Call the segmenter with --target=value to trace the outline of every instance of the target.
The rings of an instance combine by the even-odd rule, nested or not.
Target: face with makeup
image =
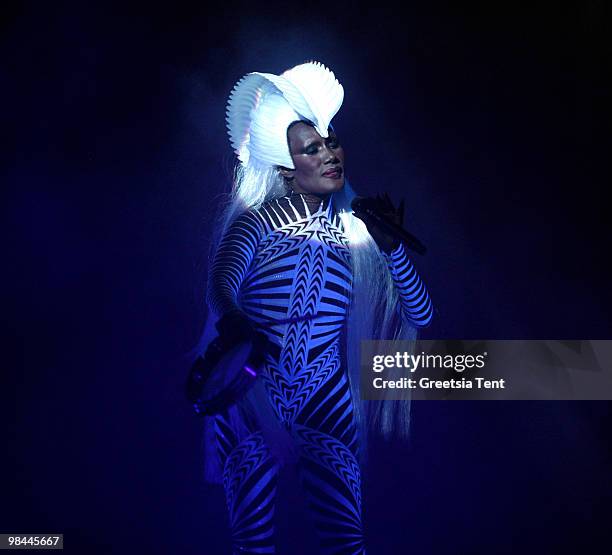
[[[288,126],[287,136],[290,152],[295,169],[279,168],[282,175],[289,180],[293,191],[297,193],[320,195],[326,195],[341,190],[344,184],[344,152],[334,131],[330,129],[327,138],[323,138],[312,125],[301,121]]]

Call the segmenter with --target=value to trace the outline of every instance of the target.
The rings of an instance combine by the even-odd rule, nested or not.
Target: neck
[[[297,192],[292,190],[289,196],[296,196],[298,195],[302,197],[307,205],[311,208],[315,208],[319,207],[321,203],[327,204],[327,200],[331,197],[331,193],[315,193]]]

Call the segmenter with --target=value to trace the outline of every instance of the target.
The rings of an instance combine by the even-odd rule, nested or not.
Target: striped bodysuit
[[[234,221],[221,241],[213,263],[208,298],[211,308],[220,315],[240,307],[267,336],[269,345],[261,377],[277,418],[294,438],[298,451],[300,476],[323,550],[327,553],[365,553],[361,517],[361,486],[358,459],[358,436],[342,341],[352,290],[351,256],[340,218],[333,208],[331,197],[311,209],[302,195],[293,194],[265,203],[260,209],[245,212]],[[235,553],[274,553],[274,508],[278,468],[266,445],[262,432],[249,424],[238,429],[223,413],[215,418],[216,441],[221,461]],[[426,325],[432,317],[432,306],[426,289],[401,245],[392,254],[384,255],[399,293],[403,316],[416,326]],[[289,320],[293,323],[273,323]]]

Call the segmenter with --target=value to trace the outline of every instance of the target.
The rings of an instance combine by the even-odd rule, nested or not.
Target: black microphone
[[[374,220],[391,235],[401,240],[409,248],[419,254],[424,255],[427,249],[417,238],[408,232],[399,225],[391,221],[377,209],[377,204],[375,200],[362,197],[355,197],[350,204],[353,211],[365,213]]]

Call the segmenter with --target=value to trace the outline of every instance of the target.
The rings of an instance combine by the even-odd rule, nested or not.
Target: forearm
[[[402,315],[405,320],[417,327],[425,327],[430,323],[433,313],[433,306],[425,285],[408,256],[404,247],[401,242],[396,249],[389,253],[381,252],[387,263],[391,275],[398,293]]]

